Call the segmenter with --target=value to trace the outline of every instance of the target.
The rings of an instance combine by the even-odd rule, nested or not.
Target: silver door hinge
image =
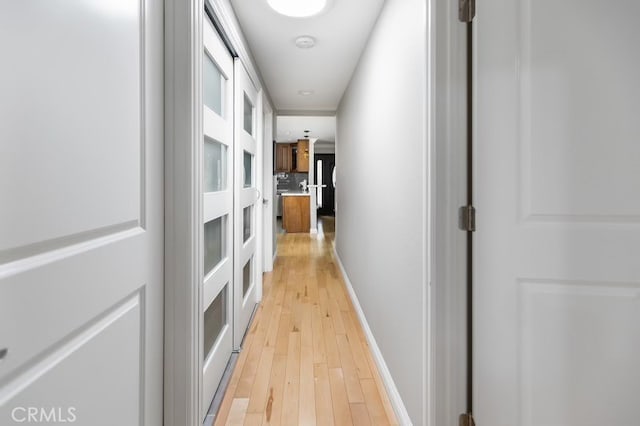
[[[459,418],[459,426],[475,426],[475,423],[473,417],[471,413],[464,413],[466,414],[461,414]]]
[[[475,16],[475,0],[458,0],[459,4],[459,11],[458,9],[459,15],[459,21],[465,23],[473,22],[472,21]]]
[[[475,208],[471,205],[466,206],[459,207],[458,218],[458,224],[460,229],[464,231],[472,232],[476,232],[475,215]]]

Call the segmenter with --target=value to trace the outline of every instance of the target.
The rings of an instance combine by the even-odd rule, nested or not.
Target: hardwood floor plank
[[[346,333],[343,322],[340,308],[338,305],[337,301],[334,297],[334,292],[328,292],[329,299],[328,300],[328,308],[330,316],[333,322],[334,328],[336,334],[344,334]]]
[[[337,335],[336,338],[341,362],[345,385],[349,402],[352,403],[360,403],[364,402],[364,398],[361,387],[357,369],[353,360],[349,343],[347,339],[346,335]]]
[[[262,414],[260,413],[248,413],[245,418],[244,422],[244,426],[261,426],[262,424]]]
[[[263,348],[264,338],[264,334],[259,334],[253,333],[251,345],[245,349],[248,353],[236,390],[235,395],[236,398],[249,398],[255,379],[259,361]]]
[[[350,406],[351,413],[354,425],[361,426],[372,425],[366,405],[363,403],[351,403]]]
[[[326,363],[314,364],[315,392],[315,405],[317,421],[318,425],[329,426],[334,425],[334,416],[332,402],[331,389],[328,369]]]
[[[351,414],[350,407],[344,382],[343,373],[341,368],[333,368],[329,370],[329,377],[331,390],[333,411],[334,413],[334,420],[336,425],[348,425],[353,424]]]
[[[372,379],[362,379],[361,384],[367,407],[372,423],[376,425],[389,425],[390,422],[383,407],[378,388],[374,380]]]
[[[334,328],[333,322],[329,316],[323,316],[322,320],[322,324],[324,336],[326,350],[327,362],[329,368],[341,368],[341,363],[338,349],[336,339],[336,334]]]
[[[314,304],[311,311],[312,325],[313,350],[314,362],[315,364],[326,363],[327,358],[325,346],[325,343],[320,306],[318,304]]]
[[[243,426],[246,415],[246,410],[249,400],[246,398],[234,398],[232,402],[227,422],[225,424],[228,426]]]
[[[300,332],[291,332],[289,336],[289,340],[285,378],[282,420],[283,425],[298,425],[300,378]]]
[[[267,347],[276,348],[278,334],[282,312],[282,304],[276,304],[273,308],[271,315],[269,326],[266,332],[264,346]]]
[[[346,293],[344,284],[342,279],[338,278],[330,277],[327,282],[327,288],[329,288],[333,298],[336,302],[339,310],[345,311],[349,311],[353,309],[350,302],[348,294]]]
[[[299,413],[298,425],[316,425],[315,396],[315,385],[313,357],[313,348],[310,307],[307,306],[306,313],[303,319],[303,326],[301,332],[301,351],[300,364]]]
[[[270,347],[264,347],[262,351],[251,393],[249,404],[247,410],[250,413],[261,413],[265,410],[269,394],[269,386],[270,376],[275,349]],[[261,415],[259,419],[263,419]]]
[[[284,395],[284,391],[286,372],[287,359],[286,355],[274,355],[274,359],[272,365],[267,401],[263,415],[263,425],[281,425],[282,410]]]
[[[286,355],[288,351],[288,344],[289,334],[291,330],[290,322],[291,314],[283,311],[280,317],[280,321],[278,331],[276,343],[276,355]]]
[[[354,319],[349,312],[342,311],[341,313],[345,327],[348,342],[350,349],[359,378],[372,378],[370,367],[364,352],[368,349],[365,342],[360,339],[360,333],[358,333],[357,328],[359,324],[354,323]]]

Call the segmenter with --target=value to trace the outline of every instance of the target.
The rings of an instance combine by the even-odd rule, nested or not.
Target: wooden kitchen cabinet
[[[299,140],[297,144],[297,172],[309,172],[309,140]]]
[[[275,172],[300,172],[309,173],[309,140],[300,140],[296,143],[275,143]]]
[[[283,229],[289,233],[308,233],[310,230],[310,199],[309,195],[283,195]]]
[[[275,172],[290,172],[292,164],[292,154],[291,145],[289,144],[276,143],[275,162]]]

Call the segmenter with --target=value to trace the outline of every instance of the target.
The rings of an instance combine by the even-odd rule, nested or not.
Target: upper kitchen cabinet
[[[292,152],[291,145],[289,144],[275,143],[275,172],[290,172],[292,168]]]
[[[309,172],[309,140],[299,140],[297,144],[297,172]]]
[[[276,143],[275,152],[275,172],[296,172],[309,173],[309,140],[300,140],[296,143]]]

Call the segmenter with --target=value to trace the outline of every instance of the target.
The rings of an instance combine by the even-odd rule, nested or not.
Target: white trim
[[[273,237],[274,239],[274,205],[277,199],[274,197],[273,160],[273,148],[272,144],[274,139],[273,126],[273,110],[263,90],[261,93],[263,108],[262,122],[263,128],[261,143],[262,149],[262,183],[261,188],[263,200],[262,211],[263,216],[262,225],[262,242],[260,246],[262,250],[262,272],[269,272],[273,270],[273,265],[272,254],[274,250]],[[260,293],[260,301],[262,297],[262,290]]]
[[[202,0],[183,2],[165,0],[164,45],[165,97],[164,101],[165,117],[165,313],[164,382],[164,425],[169,426],[193,425],[202,423],[201,412],[202,376],[200,310],[202,270],[200,230],[202,226],[202,203],[200,175],[201,142],[203,137],[201,120],[202,98],[200,83],[203,52],[202,31],[204,8]]]
[[[457,3],[440,0],[430,0],[428,57],[429,61],[429,128],[430,206],[430,285],[431,301],[429,309],[429,355],[430,359],[429,372],[430,381],[428,391],[428,425],[458,424],[458,416],[466,410],[466,234],[457,228],[457,209],[466,203],[466,44],[465,25],[458,21]]]
[[[316,228],[311,228],[310,230],[310,234],[318,234],[318,229]]]
[[[422,325],[427,334],[422,340],[422,370],[424,374],[422,378],[422,394],[426,401],[422,410],[422,424],[431,426],[432,411],[434,399],[432,391],[433,373],[433,356],[432,351],[435,333],[433,329],[432,314],[434,306],[432,297],[433,259],[433,224],[434,220],[433,211],[435,173],[433,120],[435,103],[432,94],[433,84],[435,77],[433,70],[433,51],[431,47],[434,42],[432,11],[433,1],[427,1],[423,10],[423,36],[426,41],[425,64],[424,63],[426,90],[422,93],[426,116],[422,123],[425,140],[422,153],[424,166],[422,172],[423,183],[427,193],[423,196],[422,215],[425,219],[424,226],[425,232],[422,233],[422,250],[426,257],[422,264]]]
[[[335,244],[332,244],[334,256],[342,274],[346,287],[355,310],[366,337],[368,345],[372,352],[373,357],[386,389],[391,404],[398,421],[400,425],[410,426],[412,423],[408,413],[393,379],[366,319],[365,315],[359,303],[359,301],[336,249]]]

